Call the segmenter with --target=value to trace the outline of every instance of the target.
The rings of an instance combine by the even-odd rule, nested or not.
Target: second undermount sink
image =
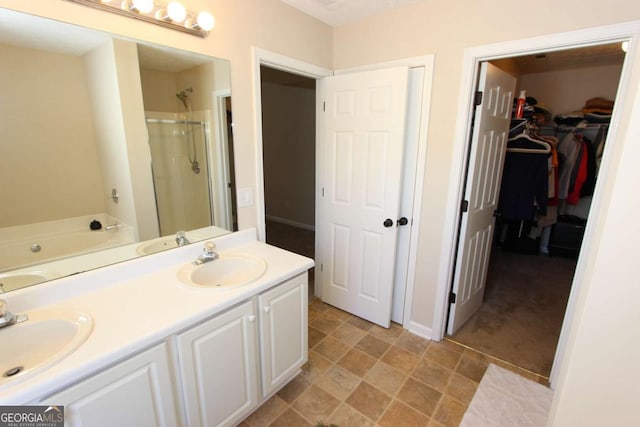
[[[19,289],[46,281],[56,277],[56,275],[41,271],[24,271],[26,272],[6,273],[0,273],[0,293]]]
[[[198,265],[191,263],[184,266],[178,271],[178,278],[184,283],[192,286],[223,289],[245,285],[255,281],[263,275],[267,268],[266,262],[262,259],[253,255],[236,253],[221,253],[218,259]]]
[[[78,348],[89,336],[93,330],[93,319],[87,314],[70,310],[44,309],[27,312],[28,319],[24,321],[0,329],[0,341],[2,345],[0,361],[0,388],[6,385],[10,385],[35,373],[51,367]]]

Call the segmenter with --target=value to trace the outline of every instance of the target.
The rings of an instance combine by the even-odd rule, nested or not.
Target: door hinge
[[[452,292],[451,292],[449,296],[449,302],[450,304],[454,304],[456,301],[456,294]]]
[[[476,91],[475,94],[474,101],[474,105],[477,106],[481,105],[483,97],[483,92],[481,91]]]
[[[325,191],[324,187],[322,187],[321,194],[322,197],[326,196],[325,195]]]
[[[468,211],[469,202],[466,200],[462,200],[461,205],[461,212],[464,213]]]
[[[323,264],[320,264],[320,272],[323,272]]]
[[[326,112],[326,101],[323,101],[323,112]]]

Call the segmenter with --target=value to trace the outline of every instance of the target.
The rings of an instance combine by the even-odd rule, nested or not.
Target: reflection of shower
[[[185,113],[184,127],[184,134],[186,138],[187,142],[188,159],[191,165],[192,171],[196,174],[200,174],[200,168],[199,164],[197,160],[197,154],[194,135],[190,132],[189,132],[187,120],[187,116]],[[183,104],[186,112],[191,113],[191,101],[189,96],[186,92],[192,93],[193,89],[189,87],[175,95]]]

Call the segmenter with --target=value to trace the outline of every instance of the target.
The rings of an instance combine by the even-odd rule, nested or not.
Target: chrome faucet
[[[176,233],[176,237],[175,240],[178,247],[179,245],[179,247],[189,243],[188,239],[186,238],[185,231],[179,231]]]
[[[7,310],[7,304],[5,300],[0,299],[0,328],[10,326],[28,320],[28,316],[26,314],[16,315],[8,311]]]
[[[218,253],[215,252],[216,244],[208,240],[204,245],[203,251],[201,255],[194,261],[194,264],[198,265],[218,259],[219,257]]]
[[[105,229],[105,231],[108,231],[116,229],[120,229],[122,226],[122,224],[115,222],[114,224],[106,226]]]

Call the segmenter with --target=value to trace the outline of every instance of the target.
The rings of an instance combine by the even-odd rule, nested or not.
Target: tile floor
[[[341,427],[358,426],[457,426],[461,419],[489,363],[494,363],[544,384],[545,379],[449,341],[433,342],[413,335],[395,323],[387,330],[315,299],[309,306],[309,360],[299,375],[240,424],[241,427],[288,426],[295,427],[333,425]]]

